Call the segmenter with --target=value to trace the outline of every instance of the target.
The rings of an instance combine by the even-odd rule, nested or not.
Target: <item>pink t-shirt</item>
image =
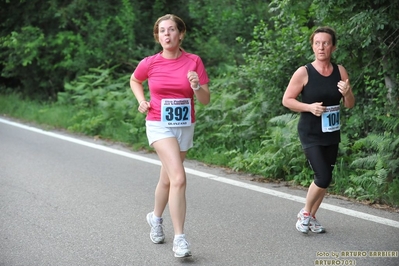
[[[174,99],[191,98],[191,122],[195,123],[194,94],[187,77],[187,73],[191,70],[198,73],[200,84],[205,84],[209,83],[209,79],[201,58],[194,54],[188,53],[182,50],[182,53],[180,57],[176,59],[166,59],[162,57],[162,52],[156,54],[145,58],[139,63],[133,74],[135,78],[141,81],[144,81],[148,79],[148,85],[150,92],[150,101],[151,107],[148,112],[146,120],[151,121],[161,121],[161,103],[162,99]]]

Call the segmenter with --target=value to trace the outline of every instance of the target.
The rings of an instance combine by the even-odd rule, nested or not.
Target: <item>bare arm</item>
[[[201,89],[194,91],[195,95],[199,102],[205,105],[207,105],[210,101],[210,93],[209,89],[208,84],[203,84],[205,85],[201,85]]]
[[[298,112],[310,112],[317,116],[319,116],[324,112],[325,108],[322,102],[318,102],[310,104],[304,103],[297,100],[297,98],[301,92],[303,88],[307,83],[308,79],[308,74],[306,68],[303,66],[297,69],[291,78],[289,83],[283,96],[282,103],[283,105],[293,111]]]
[[[190,83],[190,85],[192,88],[196,88],[200,85],[200,88],[196,90],[193,89],[197,99],[198,99],[199,102],[205,105],[207,105],[210,101],[210,91],[208,85],[208,84],[199,84],[198,74],[194,71],[190,71],[187,73],[187,77]]]
[[[144,91],[142,83],[144,81],[141,81],[135,78],[134,75],[135,74],[132,74],[130,80],[130,86],[139,104],[138,110],[142,113],[146,113],[150,107],[150,103],[146,101],[144,94]]]
[[[353,107],[355,103],[355,99],[353,94],[352,89],[350,85],[349,78],[346,70],[343,66],[339,65],[339,69],[341,77],[342,80],[338,83],[338,89],[342,95],[343,97],[343,103],[346,108],[351,108]]]

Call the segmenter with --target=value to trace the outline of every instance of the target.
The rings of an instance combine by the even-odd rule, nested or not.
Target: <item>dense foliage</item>
[[[211,79],[212,100],[209,106],[197,106],[198,121],[195,138],[195,147],[188,156],[208,163],[219,165],[269,178],[290,181],[305,186],[311,182],[312,176],[300,146],[296,130],[298,115],[281,106],[281,99],[290,77],[298,67],[313,60],[308,38],[315,27],[325,24],[335,28],[338,34],[338,48],[334,55],[334,61],[345,66],[348,71],[356,99],[356,106],[342,113],[343,125],[339,159],[330,192],[357,198],[399,206],[399,51],[399,2],[386,0],[351,1],[347,0],[306,0],[302,1],[284,0],[222,0],[218,1],[204,0],[145,0],[90,1],[84,0],[59,1],[20,0],[1,2],[0,41],[0,94],[5,95],[17,95],[21,98],[38,100],[54,108],[70,106],[72,114],[64,119],[69,130],[125,142],[137,148],[147,147],[143,115],[137,112],[137,104],[128,85],[130,75],[141,58],[159,51],[160,47],[153,40],[152,29],[155,19],[166,13],[176,13],[187,23],[188,32],[183,44],[184,49],[198,54],[203,58]],[[13,113],[8,104],[2,104],[0,111]]]

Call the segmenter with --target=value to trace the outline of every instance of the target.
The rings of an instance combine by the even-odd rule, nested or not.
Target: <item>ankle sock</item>
[[[174,237],[174,241],[176,241],[178,239],[185,238],[185,234],[181,234],[179,235],[175,235]]]
[[[308,212],[303,209],[302,210],[302,214],[305,216],[310,216],[311,215],[310,212]]]
[[[156,214],[153,214],[152,218],[152,222],[156,224],[158,224],[162,223],[162,219],[163,221],[162,217],[158,217],[154,215]]]

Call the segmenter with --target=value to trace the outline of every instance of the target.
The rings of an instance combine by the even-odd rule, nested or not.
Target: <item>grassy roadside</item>
[[[122,126],[114,127],[108,130],[104,130],[102,135],[93,134],[86,128],[94,125],[90,124],[88,127],[80,126],[76,126],[79,124],[89,124],[91,121],[81,121],[81,116],[76,111],[76,107],[69,105],[62,105],[55,103],[40,102],[21,98],[20,96],[12,94],[8,95],[0,95],[0,114],[7,117],[11,117],[28,123],[33,123],[47,129],[60,129],[77,134],[82,134],[115,142],[120,142],[125,144],[134,150],[144,150],[153,151],[148,145],[145,134],[139,138],[135,138],[133,144],[130,140],[132,132]],[[92,122],[96,124],[101,122]],[[140,134],[133,134],[138,136]]]
[[[65,129],[71,126],[71,113],[73,113],[73,108],[66,106],[59,106],[52,104],[44,104],[37,102],[29,100],[22,100],[19,96],[11,94],[12,95],[0,95],[0,113],[3,115],[19,119],[24,121],[31,122],[44,126],[48,128],[61,128]]]
[[[140,150],[153,151],[148,145],[144,132],[131,132],[132,130],[128,128],[124,128],[122,124],[110,129],[106,129],[101,137],[86,131],[81,127],[76,127],[77,123],[83,124],[88,121],[76,121],[76,117],[80,117],[76,113],[76,107],[68,105],[61,105],[54,103],[43,103],[35,101],[22,99],[17,95],[0,95],[0,114],[4,116],[19,120],[23,122],[34,124],[48,130],[56,129],[61,130],[66,130],[71,133],[94,137],[109,141],[120,143],[133,150]],[[344,178],[345,174],[336,172],[334,181],[329,189],[329,196],[344,198],[348,200],[355,201],[354,199],[341,194],[343,188],[347,187],[348,180]],[[306,189],[306,186],[296,186],[293,182],[269,179],[250,173],[242,173],[247,176],[251,176],[253,181],[260,182],[284,182],[288,186],[295,186],[301,189]],[[378,204],[365,200],[355,200],[368,205],[393,211],[399,212],[399,208],[383,204]],[[188,156],[188,159],[193,159],[204,162],[209,165],[209,162],[201,160],[201,155],[196,154],[195,156]],[[129,138],[132,134],[138,136],[133,144]],[[340,171],[341,167],[337,167],[334,171]],[[222,166],[215,165],[217,168]]]

